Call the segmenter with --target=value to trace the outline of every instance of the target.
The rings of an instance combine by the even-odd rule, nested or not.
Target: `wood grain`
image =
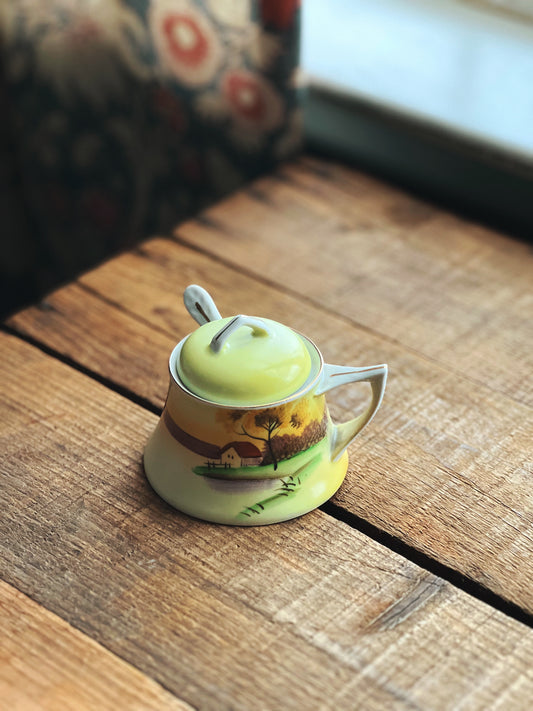
[[[352,445],[350,471],[334,502],[533,613],[533,591],[531,575],[533,507],[531,457],[531,409],[493,389],[476,384],[431,361],[299,299],[230,268],[206,256],[166,240],[155,240],[83,277],[83,288],[73,285],[51,296],[46,310],[33,307],[10,322],[15,327],[160,406],[164,399],[168,383],[166,363],[171,347],[195,325],[181,303],[180,293],[189,282],[201,283],[212,292],[224,316],[244,310],[280,320],[313,337],[329,361],[356,365],[389,362],[390,376],[384,404],[373,423]],[[332,415],[339,420],[348,418],[367,398],[365,386],[336,389],[329,398]],[[78,325],[85,312],[85,326]]]
[[[81,711],[85,709],[109,709],[126,708],[132,711],[158,711],[162,709],[185,711],[192,709],[133,667],[117,657],[58,617],[7,584],[0,581],[0,707],[12,711],[35,711],[44,709],[52,711]]]
[[[75,283],[56,292],[46,301],[35,307],[31,307],[31,325],[21,330],[64,356],[73,360],[100,376],[107,378],[138,394],[157,405],[162,406],[168,385],[168,370],[166,366],[166,358],[175,344],[172,336],[151,328],[143,328],[139,321],[120,309],[112,308],[105,302]],[[16,316],[8,322],[16,326],[22,323],[20,316]]]
[[[261,180],[247,191],[242,191],[206,211],[200,220],[192,220],[176,229],[179,238],[258,277],[305,297],[388,339],[398,342],[470,379],[527,404],[533,404],[533,385],[530,375],[533,369],[533,257],[529,246],[426,206],[401,193],[336,164],[322,162],[320,171],[311,171],[307,160]]]
[[[148,487],[140,467],[141,448],[157,417],[53,358],[11,336],[1,335],[0,381],[4,390],[0,404],[3,490],[1,525],[2,577],[52,612],[199,709],[295,708],[436,709],[527,709],[533,692],[533,631],[499,613],[318,510],[289,523],[245,530],[200,523],[168,508]]]

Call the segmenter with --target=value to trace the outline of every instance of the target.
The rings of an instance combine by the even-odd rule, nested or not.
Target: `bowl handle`
[[[258,318],[241,315],[236,316],[223,327],[212,339],[210,343],[210,347],[215,354],[220,352],[224,344],[231,334],[238,329],[244,326],[248,326],[252,329],[253,335],[258,335],[262,336],[271,334],[271,328],[262,320]]]
[[[315,394],[319,395],[339,386],[354,382],[367,382],[371,384],[372,394],[371,401],[367,409],[359,416],[341,424],[334,424],[331,457],[332,461],[337,461],[359,432],[372,420],[382,401],[387,379],[388,367],[384,364],[367,367],[350,367],[325,364],[322,380]]]

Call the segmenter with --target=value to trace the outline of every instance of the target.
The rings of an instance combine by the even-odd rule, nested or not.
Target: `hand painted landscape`
[[[249,480],[278,480],[279,484],[273,481],[273,488],[264,498],[240,511],[239,518],[244,519],[257,516],[293,497],[301,488],[307,478],[322,464],[329,461],[329,446],[327,438],[328,420],[324,397],[309,396],[293,402],[260,410],[254,409],[218,409],[215,418],[215,427],[209,432],[190,434],[179,427],[166,410],[163,415],[166,426],[172,436],[185,447],[202,458],[192,471],[206,480],[228,480],[245,482]],[[217,443],[206,441],[216,436]]]
[[[262,410],[220,409],[216,415],[217,424],[232,438],[239,436],[239,440],[233,439],[220,448],[220,457],[216,459],[208,459],[203,467],[195,467],[195,473],[217,477],[216,468],[223,467],[226,471],[220,474],[225,478],[248,478],[253,474],[252,478],[279,478],[278,468],[281,462],[293,458],[319,442],[325,437],[327,429],[327,418],[324,399],[319,397],[306,397],[294,402]]]

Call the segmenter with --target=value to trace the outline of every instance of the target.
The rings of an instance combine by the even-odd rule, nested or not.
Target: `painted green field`
[[[276,470],[273,464],[260,466],[234,467],[230,468],[218,467],[197,466],[192,470],[196,474],[202,476],[219,479],[232,480],[271,479],[282,479],[291,475],[321,454],[326,447],[326,438],[306,450],[288,459],[280,461]]]

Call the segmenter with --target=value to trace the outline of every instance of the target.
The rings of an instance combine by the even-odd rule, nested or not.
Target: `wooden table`
[[[4,709],[423,709],[531,709],[533,703],[532,458],[532,259],[530,247],[444,212],[377,181],[332,162],[305,157],[236,194],[175,230],[115,259],[11,318],[1,334],[2,547],[0,705]],[[332,501],[300,519],[268,527],[234,528],[198,522],[170,508],[153,492],[143,476],[141,453],[164,403],[168,383],[167,358],[174,344],[195,326],[180,299],[189,282],[207,287],[225,316],[244,311],[282,321],[314,337],[328,361],[356,365],[389,362],[389,385],[381,411],[351,447],[347,480]],[[341,419],[362,405],[368,393],[364,385],[331,392],[332,416]]]

